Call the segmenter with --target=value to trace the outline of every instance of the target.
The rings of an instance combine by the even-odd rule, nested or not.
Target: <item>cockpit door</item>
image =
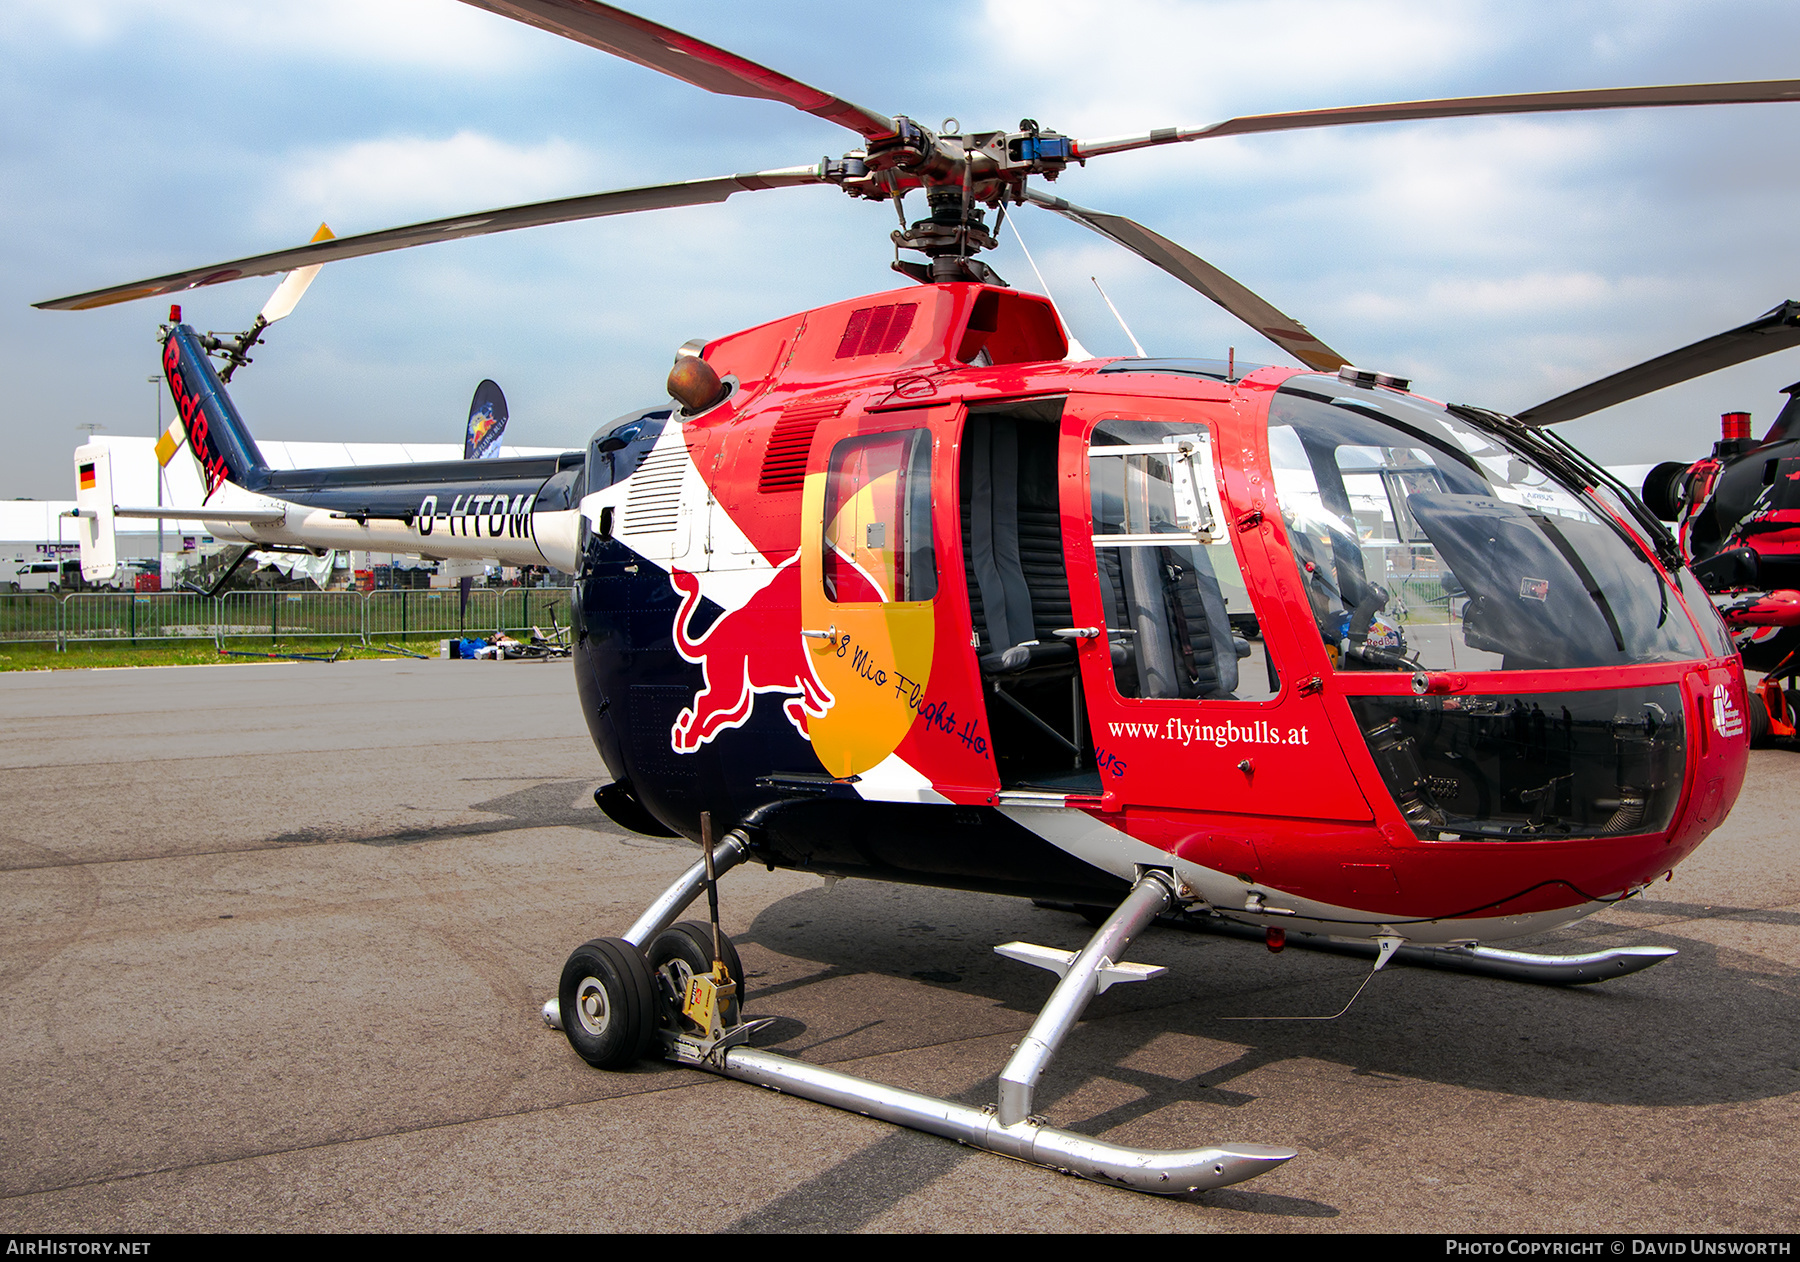
[[[1232,415],[1226,407],[1193,402],[1084,398],[1071,401],[1062,430],[1064,521],[1082,529],[1065,530],[1081,670],[1101,783],[1109,799],[1122,805],[1306,818],[1369,819],[1370,813],[1335,739],[1316,680],[1301,665],[1303,658],[1253,515],[1247,515],[1244,452],[1225,454],[1219,431]]]

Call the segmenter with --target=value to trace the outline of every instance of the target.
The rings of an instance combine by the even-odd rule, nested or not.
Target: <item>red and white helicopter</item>
[[[910,287],[821,307],[682,349],[670,378],[671,401],[624,417],[558,460],[275,472],[267,468],[193,329],[173,318],[164,335],[166,373],[192,449],[207,471],[214,531],[248,541],[544,561],[577,574],[575,674],[583,714],[612,779],[596,800],[622,826],[702,841],[702,859],[623,932],[576,948],[545,1015],[591,1065],[620,1069],[651,1053],[1108,1182],[1163,1194],[1221,1186],[1279,1166],[1293,1150],[1247,1144],[1145,1152],[1057,1129],[1033,1115],[1034,1085],[1094,994],[1161,971],[1123,961],[1130,940],[1158,917],[1265,941],[1530,980],[1588,983],[1652,965],[1673,952],[1648,947],[1561,958],[1493,948],[1606,907],[1668,873],[1727,815],[1747,767],[1744,677],[1727,631],[1658,522],[1631,493],[1550,433],[1488,410],[1435,403],[1396,378],[1355,368],[1300,325],[1180,246],[1127,218],[1075,207],[1028,182],[1119,151],[1263,131],[1481,114],[1800,99],[1800,81],[1652,87],[1415,102],[1253,117],[1084,141],[1039,126],[949,135],[862,108],[709,44],[592,0],[468,0],[718,93],[780,101],[849,127],[859,147],[815,164],[564,199],[327,241],[39,304],[76,310],[435,241],[821,183],[879,201],[922,191],[930,213],[893,234]],[[751,1047],[736,954],[717,932],[716,879],[741,862],[1008,894],[1086,908],[1100,925],[1080,953],[1014,943],[996,949],[1061,978],[983,1110],[895,1089]],[[976,256],[995,242],[984,214],[1032,203],[1070,218],[1149,260],[1248,322],[1302,367],[1197,359],[1076,359],[1052,302],[1005,286]],[[80,501],[96,546],[116,506],[96,475]],[[713,896],[712,927],[676,920],[703,889]]]

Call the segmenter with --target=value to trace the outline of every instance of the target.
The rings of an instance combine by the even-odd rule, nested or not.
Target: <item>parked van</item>
[[[6,585],[8,590],[14,592],[59,592],[63,587],[61,565],[56,562],[34,562],[15,565]]]

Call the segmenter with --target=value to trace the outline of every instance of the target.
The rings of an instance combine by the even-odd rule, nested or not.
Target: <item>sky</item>
[[[322,220],[340,235],[541,199],[811,162],[855,147],[852,133],[774,103],[718,96],[453,0],[0,0],[0,369],[13,384],[0,498],[72,496],[71,452],[87,433],[152,435],[169,416],[154,340],[167,298],[79,313],[34,311],[31,302],[305,242]],[[1130,216],[1200,253],[1361,366],[1409,376],[1425,396],[1513,411],[1756,316],[1800,291],[1793,222],[1800,203],[1800,105],[1786,103],[1389,124],[1214,140],[1111,156],[1066,173],[1053,190],[1076,203]],[[1030,117],[1068,135],[1097,138],[1256,113],[1430,97],[1794,76],[1800,9],[1789,0],[1504,0],[1001,0],[889,4],[635,0],[631,8],[875,110],[990,130]],[[676,346],[905,282],[889,270],[893,209],[813,188],[735,195],[728,203],[527,230],[329,265],[231,388],[254,433],[283,440],[458,442],[476,382],[497,379],[510,402],[509,443],[577,446],[610,418],[657,401]],[[1096,355],[1132,353],[1089,277],[1097,277],[1149,354],[1281,362],[1276,348],[1152,266],[1053,215],[1025,208],[1016,219],[1074,333]],[[1800,373],[1797,348],[1561,426],[1566,436],[1608,464],[1699,458],[1718,434],[1718,413],[1746,409],[1764,426]],[[182,294],[187,322],[223,332],[245,328],[274,287],[267,277]],[[1008,231],[988,262],[1019,288],[1041,288]]]

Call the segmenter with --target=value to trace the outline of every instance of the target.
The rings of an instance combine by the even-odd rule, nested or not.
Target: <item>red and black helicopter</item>
[[[1598,911],[1670,872],[1728,813],[1747,767],[1744,675],[1729,634],[1666,532],[1635,496],[1550,432],[1496,412],[1426,400],[1401,379],[1356,368],[1294,321],[1177,244],[1127,218],[1077,207],[1028,183],[1115,152],[1217,136],[1378,121],[1559,110],[1800,99],[1800,81],[1673,86],[1415,102],[1261,116],[1089,142],[1038,126],[950,135],[864,109],[711,45],[592,0],[469,0],[712,91],[780,101],[849,127],[860,147],[816,164],[527,205],[304,246],[39,304],[73,310],[457,237],[823,183],[878,201],[922,191],[930,213],[893,233],[910,287],[810,310],[681,349],[669,401],[605,426],[584,450],[548,460],[277,472],[267,469],[194,330],[172,318],[163,361],[188,440],[207,473],[213,529],[247,541],[545,562],[573,572],[579,704],[612,780],[596,798],[626,828],[702,841],[702,859],[622,933],[577,947],[545,1012],[589,1064],[618,1069],[652,1053],[1105,1181],[1167,1194],[1247,1179],[1293,1157],[1292,1149],[1233,1144],[1165,1153],[1126,1148],[1054,1128],[1032,1114],[1034,1085],[1094,994],[1161,971],[1123,962],[1127,943],[1158,917],[1268,942],[1531,980],[1586,983],[1652,965],[1673,952],[1647,947],[1560,958],[1491,947]],[[735,952],[717,933],[716,879],[741,862],[999,893],[1089,908],[1100,927],[1080,953],[1014,943],[996,949],[1061,977],[1000,1077],[996,1107],[977,1109],[869,1082],[750,1046]],[[995,242],[984,214],[1030,203],[1066,216],[1151,261],[1245,320],[1303,367],[1198,359],[1071,359],[1068,333],[1049,299],[1009,288],[976,256]],[[97,471],[80,502],[95,544],[115,503]],[[704,889],[713,899],[712,927],[676,920]]]

